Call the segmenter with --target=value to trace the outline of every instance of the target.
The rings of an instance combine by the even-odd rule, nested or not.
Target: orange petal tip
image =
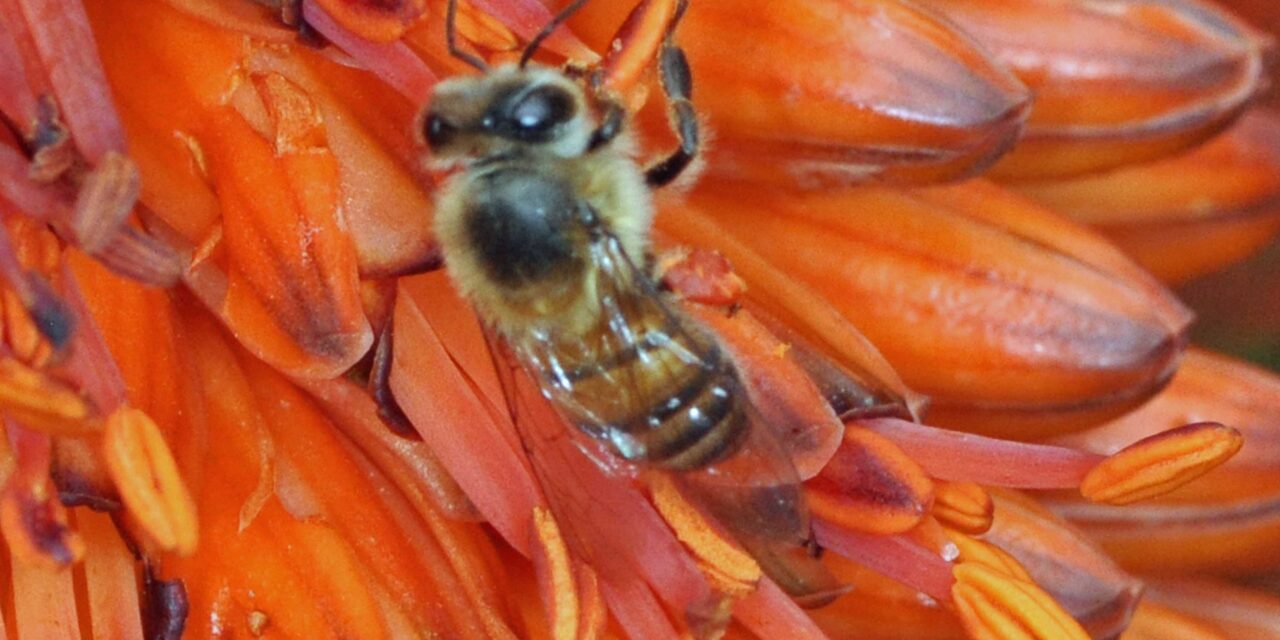
[[[956,582],[952,589],[952,595],[962,624],[973,638],[999,640],[1028,639],[1057,640],[1088,640],[1089,636],[1079,624],[1072,618],[1051,598],[1035,584],[1011,576],[981,564],[963,563],[956,566],[954,573]]]
[[[107,419],[102,445],[108,471],[117,487],[126,506],[152,538],[163,548],[185,556],[193,553],[197,545],[197,528],[194,502],[179,474],[176,463],[155,422],[145,412],[122,406]]]
[[[1147,437],[1103,460],[1086,475],[1080,486],[1080,493],[1090,501],[1118,505],[1128,504],[1167,493],[1199,477],[1232,457],[1243,446],[1243,436],[1236,429],[1215,423],[1207,422],[1188,425]]]

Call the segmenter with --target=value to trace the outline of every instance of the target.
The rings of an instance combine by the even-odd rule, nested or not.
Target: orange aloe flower
[[[415,121],[439,79],[475,71],[448,52],[445,0],[133,0],[0,0],[0,536],[0,639],[289,638],[1274,638],[1280,600],[1230,581],[1276,571],[1280,376],[1186,345],[1192,314],[1165,286],[1243,258],[1280,231],[1280,114],[1249,107],[1268,82],[1272,37],[1202,0],[1023,1],[692,0],[675,36],[693,68],[695,106],[713,136],[696,180],[657,192],[654,274],[686,313],[718,337],[765,422],[776,427],[802,482],[813,531],[807,545],[764,544],[712,514],[670,477],[613,461],[560,419],[532,380],[498,367],[478,318],[452,288],[430,230],[436,178],[425,171]],[[677,1],[590,2],[547,37],[536,60],[593,74],[631,113],[641,158],[674,146],[654,62]],[[476,0],[459,3],[455,34],[465,50],[494,64],[513,60],[567,2]]]

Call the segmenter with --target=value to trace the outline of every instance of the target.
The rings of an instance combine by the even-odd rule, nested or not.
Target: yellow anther
[[[175,461],[158,428],[148,415],[136,409],[121,407],[108,418],[103,440],[103,452],[109,473],[120,493],[125,505],[143,527],[162,548],[185,555],[195,552],[198,536],[194,503],[178,472]]]
[[[1243,446],[1243,436],[1235,429],[1215,423],[1196,423],[1167,431],[1142,439],[1100,462],[1085,477],[1080,486],[1081,495],[1092,501],[1109,504],[1122,505],[1165,494],[1197,478],[1232,457]]]

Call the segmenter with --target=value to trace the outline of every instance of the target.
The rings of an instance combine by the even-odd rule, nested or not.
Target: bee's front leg
[[[659,68],[662,86],[669,106],[673,128],[679,140],[679,147],[664,159],[650,166],[645,173],[647,184],[656,187],[667,185],[677,178],[690,164],[697,155],[700,147],[699,123],[691,101],[692,93],[692,76],[685,53],[674,41],[674,33],[688,6],[687,0],[681,0],[678,4],[666,31],[659,55]]]

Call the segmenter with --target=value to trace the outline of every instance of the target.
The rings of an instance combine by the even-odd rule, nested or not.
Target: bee
[[[787,455],[749,402],[739,373],[712,334],[683,314],[655,282],[648,267],[653,209],[651,190],[671,183],[691,164],[699,150],[698,120],[691,103],[691,71],[673,36],[688,2],[679,2],[660,49],[658,66],[680,145],[669,156],[643,169],[635,158],[625,110],[587,78],[529,62],[540,41],[585,1],[578,0],[563,11],[529,43],[518,63],[494,68],[456,46],[453,34],[454,1],[449,3],[447,30],[450,51],[482,73],[439,82],[419,122],[435,169],[451,173],[437,191],[435,234],[453,284],[535,380],[563,418],[623,460],[671,474],[760,561],[761,567],[796,597],[831,590],[833,581],[805,546],[810,530],[798,480]]]

